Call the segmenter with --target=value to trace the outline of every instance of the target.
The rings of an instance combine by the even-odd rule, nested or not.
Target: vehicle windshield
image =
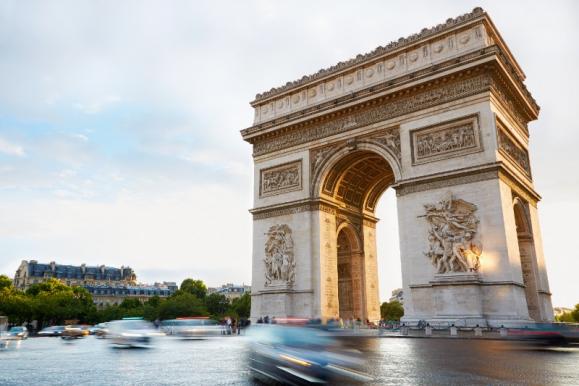
[[[24,328],[22,327],[13,327],[9,330],[12,332],[19,332],[24,331]]]

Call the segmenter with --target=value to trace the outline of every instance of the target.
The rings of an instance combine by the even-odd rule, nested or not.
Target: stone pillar
[[[365,318],[372,322],[376,322],[380,320],[380,306],[379,293],[378,270],[377,259],[376,236],[376,225],[377,224],[365,221],[363,226],[364,242],[364,277],[365,313]]]
[[[508,186],[498,178],[490,178],[485,180],[453,185],[449,187],[398,195],[399,230],[401,241],[401,252],[404,290],[406,295],[404,321],[413,323],[421,320],[454,323],[458,326],[495,325],[506,323],[529,323],[520,264],[512,204],[512,195]],[[472,255],[470,245],[479,245],[479,267],[475,270],[441,272],[437,262],[444,255],[450,255],[463,250],[467,242],[469,246],[467,256]],[[434,232],[447,235],[448,248],[431,236]],[[461,226],[469,228],[474,237],[467,241]],[[446,211],[445,205],[451,205],[457,208],[449,210],[446,218],[435,213]],[[427,211],[429,204],[434,217],[428,217]],[[466,215],[472,209],[472,217]]]
[[[539,299],[539,303],[540,321],[553,321],[554,317],[548,278],[543,248],[542,235],[538,215],[538,208],[532,204],[528,207],[534,245],[534,251],[537,274],[537,280],[536,287]]]
[[[319,218],[319,226],[320,230],[319,239],[319,259],[314,258],[314,264],[319,264],[319,276],[314,278],[314,282],[318,291],[316,295],[319,300],[320,306],[319,310],[320,314],[315,316],[326,320],[330,318],[339,318],[338,277],[337,245],[336,222],[335,214],[322,211],[314,211],[313,215]]]

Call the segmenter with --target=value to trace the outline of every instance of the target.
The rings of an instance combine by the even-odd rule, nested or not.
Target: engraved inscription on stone
[[[528,152],[520,145],[513,140],[505,131],[502,125],[498,124],[497,136],[498,136],[498,149],[516,164],[519,167],[530,177],[531,175]]]
[[[440,274],[454,272],[477,272],[480,265],[479,259],[482,252],[482,244],[475,240],[477,233],[479,220],[474,213],[477,209],[476,205],[456,198],[449,192],[439,203],[424,205],[426,213],[424,216],[429,225],[428,239],[429,243],[429,250],[425,253]]]
[[[266,169],[261,170],[260,183],[260,196],[262,197],[294,191],[302,189],[302,160],[281,165]]]
[[[413,162],[416,164],[428,162],[455,156],[462,155],[481,150],[479,137],[478,120],[477,116],[469,117],[437,125],[419,129],[412,132],[413,158]]]

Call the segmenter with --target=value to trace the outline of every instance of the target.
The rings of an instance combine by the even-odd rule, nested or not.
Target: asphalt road
[[[153,349],[112,349],[106,340],[100,340],[91,336],[81,340],[66,342],[58,338],[32,338],[12,345],[6,350],[0,351],[0,385],[251,385],[255,384],[247,369],[246,362],[248,346],[246,337],[224,337],[213,340],[185,341],[168,338],[160,338]],[[443,339],[381,338],[349,338],[344,340],[345,345],[358,348],[366,354],[366,371],[375,377],[375,385],[529,384],[538,385],[579,385],[579,353],[578,349],[552,348],[535,348],[511,342]]]

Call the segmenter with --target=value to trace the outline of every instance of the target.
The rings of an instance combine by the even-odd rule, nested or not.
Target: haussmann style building
[[[41,283],[49,279],[54,278],[69,286],[80,286],[86,288],[93,297],[94,303],[100,307],[115,304],[119,304],[126,298],[134,298],[144,301],[154,296],[165,297],[169,296],[177,290],[177,283],[170,282],[156,283],[152,285],[137,283],[137,277],[132,268],[123,266],[119,268],[102,265],[98,266],[88,266],[83,263],[79,266],[58,264],[53,261],[49,263],[40,263],[36,260],[23,260],[16,272],[14,279],[14,287],[24,291],[34,284]]]

